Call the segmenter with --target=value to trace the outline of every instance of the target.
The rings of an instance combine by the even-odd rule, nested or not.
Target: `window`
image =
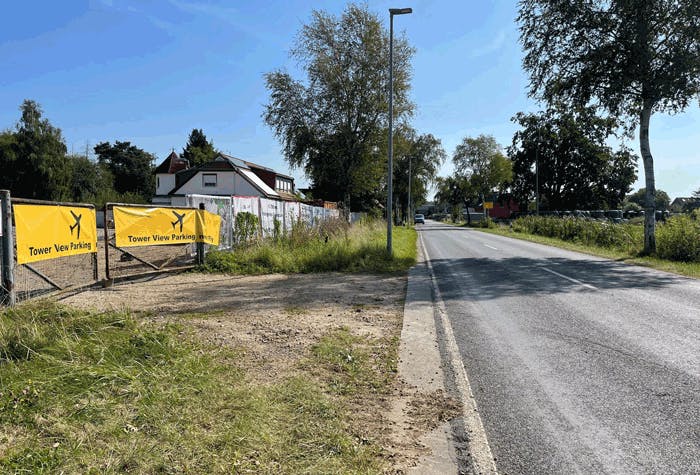
[[[205,187],[216,187],[217,185],[217,175],[215,174],[204,174],[202,175],[203,185]]]
[[[157,188],[160,188],[160,177],[156,177],[157,179]]]

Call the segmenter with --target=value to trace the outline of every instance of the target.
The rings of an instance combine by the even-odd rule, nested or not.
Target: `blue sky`
[[[0,55],[3,65],[0,77],[0,128],[12,128],[19,117],[18,107],[25,98],[39,101],[52,124],[61,128],[69,150],[84,152],[86,143],[128,141],[164,159],[174,147],[180,153],[192,128],[202,128],[218,149],[296,176],[298,186],[306,183],[299,170],[290,170],[282,158],[279,144],[260,117],[268,98],[262,75],[280,67],[299,77],[288,53],[301,26],[309,21],[313,8],[340,14],[347,3],[298,0],[255,2],[246,1],[132,0],[48,1],[7,2],[0,20]],[[369,8],[387,19],[389,7],[413,7],[414,14],[395,17],[395,30],[404,32],[415,49],[412,99],[417,107],[413,125],[421,133],[431,133],[441,140],[449,156],[464,137],[491,133],[503,146],[510,144],[515,128],[509,119],[518,111],[539,109],[537,104],[525,94],[527,79],[521,69],[521,53],[515,21],[516,1],[421,0],[402,2],[369,2]],[[651,122],[651,145],[655,159],[657,186],[674,197],[686,196],[700,187],[700,111],[696,101],[688,111],[677,116],[655,115]],[[441,174],[448,175],[453,170],[448,160]],[[640,162],[638,189],[644,177]],[[629,145],[638,153],[636,138]]]

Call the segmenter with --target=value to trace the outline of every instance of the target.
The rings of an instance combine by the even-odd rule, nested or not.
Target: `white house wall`
[[[175,174],[156,174],[157,182],[156,195],[167,195],[175,186]]]
[[[229,172],[200,171],[178,189],[175,193],[184,195],[191,194],[214,195],[221,195],[228,196],[238,194],[246,194],[239,191],[240,186],[237,182],[242,179],[236,172]],[[213,174],[217,175],[217,179],[216,186],[203,186],[203,174]],[[255,193],[257,196],[259,193]]]
[[[259,190],[253,186],[245,179],[237,173],[233,173],[234,177],[233,182],[235,191],[229,194],[243,196],[260,196],[261,194]]]

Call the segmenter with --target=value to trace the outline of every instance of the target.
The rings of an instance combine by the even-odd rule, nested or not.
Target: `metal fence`
[[[97,253],[95,252],[59,257],[27,263],[17,264],[17,230],[14,222],[13,205],[23,204],[41,207],[57,207],[84,208],[94,211],[94,205],[81,203],[65,203],[46,201],[12,198],[6,191],[2,196],[3,223],[2,228],[2,263],[3,271],[2,288],[0,294],[0,303],[10,305],[36,297],[49,295],[61,291],[75,290],[95,284],[99,279]]]
[[[13,305],[17,302],[62,291],[75,290],[102,282],[106,285],[113,281],[159,273],[193,268],[203,257],[208,244],[193,243],[133,246],[115,244],[114,206],[151,209],[158,208],[203,209],[222,217],[218,249],[233,249],[235,244],[233,234],[236,215],[241,212],[250,212],[259,218],[260,232],[263,237],[273,236],[277,232],[289,232],[295,224],[302,223],[308,226],[316,226],[325,220],[342,218],[339,210],[307,205],[302,203],[271,200],[259,197],[187,195],[179,202],[173,203],[183,206],[156,206],[114,203],[109,203],[95,214],[96,246],[88,253],[50,258],[17,264],[16,228],[13,215],[13,204],[24,204],[51,207],[85,208],[94,211],[94,205],[79,203],[65,203],[11,198],[9,191],[0,190],[0,286],[0,305]],[[358,213],[352,213],[346,218],[351,222],[356,222],[362,215]]]
[[[139,209],[158,208],[197,209],[199,208],[164,206],[154,206],[117,203],[107,203],[104,210],[105,216],[105,226],[99,233],[104,253],[105,273],[106,282],[164,272],[193,268],[196,264],[196,245],[191,243],[141,246],[135,247],[117,246],[114,228],[114,206]]]

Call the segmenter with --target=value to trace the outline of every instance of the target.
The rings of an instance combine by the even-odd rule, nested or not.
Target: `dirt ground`
[[[150,312],[157,321],[187,321],[204,340],[217,345],[230,345],[244,351],[244,359],[240,363],[254,380],[262,384],[270,383],[294,373],[300,362],[320,337],[340,327],[348,328],[354,335],[364,335],[387,342],[396,341],[400,337],[407,277],[348,274],[322,274],[235,276],[188,273],[178,275],[162,276],[149,281],[117,285],[110,288],[86,291],[63,299],[64,303],[88,309],[129,309]],[[364,394],[352,401],[351,424],[383,447],[390,473],[403,473],[429,450],[418,441],[423,435],[458,413],[458,405],[441,391],[426,393],[410,387],[397,378],[388,395]]]

